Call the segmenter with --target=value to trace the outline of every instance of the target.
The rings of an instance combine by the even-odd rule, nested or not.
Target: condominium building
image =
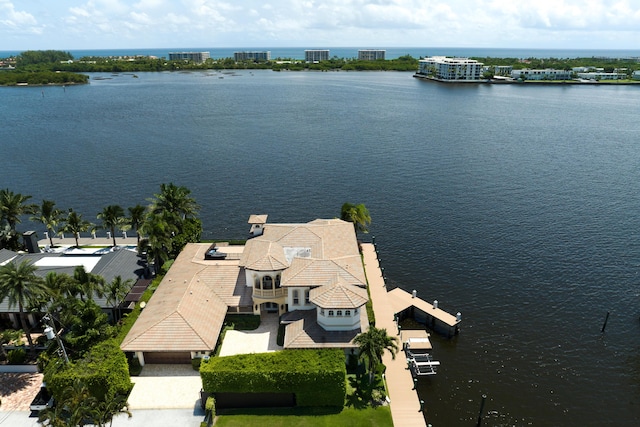
[[[192,61],[197,63],[201,63],[205,61],[210,58],[210,52],[169,52],[169,60],[187,60]]]
[[[541,69],[521,69],[519,70],[513,70],[511,73],[511,77],[515,79],[536,80],[569,80],[573,78],[573,70]]]
[[[250,60],[257,61],[259,60],[268,61],[271,59],[271,51],[242,51],[240,52],[234,52],[234,58],[236,62],[241,61],[246,61]]]
[[[364,50],[358,50],[358,60],[385,60],[386,50],[370,50],[366,49]]]
[[[436,56],[419,60],[419,69],[418,74],[430,76],[440,80],[461,80],[468,81],[481,80],[482,76],[483,64],[475,60],[464,58],[455,58],[440,56]]]
[[[314,62],[325,61],[329,59],[329,50],[305,50],[305,61],[308,62]]]

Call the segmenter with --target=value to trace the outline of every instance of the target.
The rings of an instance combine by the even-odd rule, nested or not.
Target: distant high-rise
[[[234,60],[237,61],[256,60],[260,60],[269,61],[271,58],[271,51],[242,51],[240,52],[234,52]]]
[[[364,50],[358,50],[358,60],[385,60],[386,50],[380,50],[366,49]]]
[[[305,50],[305,61],[308,62],[315,62],[324,61],[329,59],[329,50]]]
[[[201,63],[205,61],[210,58],[210,52],[169,52],[169,60],[189,60],[197,63]]]

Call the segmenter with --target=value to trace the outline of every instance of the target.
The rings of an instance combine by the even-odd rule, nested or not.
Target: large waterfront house
[[[252,215],[249,220],[251,237],[244,246],[229,246],[191,243],[187,245],[172,265],[121,346],[124,351],[135,352],[141,363],[188,363],[192,358],[207,355],[215,348],[225,317],[229,313],[264,315],[279,315],[281,324],[285,325],[284,348],[340,348],[346,351],[357,348],[352,339],[368,327],[367,313],[364,307],[368,300],[365,275],[353,224],[337,219],[319,219],[306,223],[283,224],[267,223],[267,215]]]

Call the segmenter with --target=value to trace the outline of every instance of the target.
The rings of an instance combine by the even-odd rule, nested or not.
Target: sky
[[[317,0],[70,0],[0,0],[0,50],[171,48],[176,47],[350,47],[373,48],[398,47],[463,47],[565,49],[640,49],[640,0]]]

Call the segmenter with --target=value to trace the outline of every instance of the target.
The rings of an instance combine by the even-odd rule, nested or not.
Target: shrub
[[[323,350],[287,350],[271,353],[249,354],[225,357],[216,357],[201,365],[200,370],[204,390],[211,393],[295,393],[297,406],[343,406],[346,392],[344,353],[338,349],[327,349]]]
[[[202,360],[202,358],[197,357],[192,359],[191,360],[192,367],[195,371],[199,371],[199,370]]]
[[[22,364],[25,362],[26,358],[26,353],[25,349],[21,348],[17,348],[13,350],[8,351],[7,358],[9,364],[12,365]]]
[[[50,363],[45,370],[45,380],[53,396],[59,401],[65,389],[73,385],[76,379],[81,380],[87,387],[91,395],[100,402],[111,401],[117,396],[128,395],[133,385],[130,380],[127,359],[115,340],[111,339],[93,346],[84,358],[61,366],[55,363]]]

